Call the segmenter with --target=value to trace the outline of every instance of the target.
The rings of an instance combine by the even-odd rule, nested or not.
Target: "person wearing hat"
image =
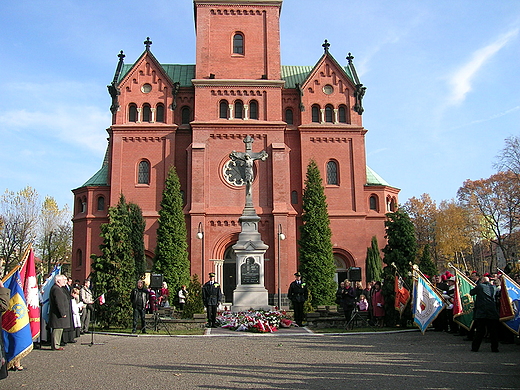
[[[208,325],[206,326],[213,328],[217,328],[216,321],[217,308],[222,299],[222,294],[221,289],[219,283],[215,282],[215,273],[209,273],[209,281],[205,283],[202,289],[202,296],[203,302],[207,310]]]
[[[292,302],[294,311],[294,320],[298,326],[303,326],[304,312],[304,304],[308,297],[308,291],[307,287],[305,283],[301,281],[301,274],[298,272],[294,273],[295,279],[290,285],[288,292],[288,299]]]

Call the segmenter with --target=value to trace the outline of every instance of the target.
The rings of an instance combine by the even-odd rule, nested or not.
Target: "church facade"
[[[269,292],[269,300],[275,303],[280,291],[284,296],[298,268],[298,241],[302,210],[302,194],[308,163],[314,159],[320,169],[327,199],[338,280],[344,279],[349,267],[364,267],[366,252],[374,235],[384,247],[385,214],[397,205],[399,190],[387,183],[367,166],[365,150],[365,130],[362,124],[364,86],[359,82],[350,53],[342,66],[330,54],[327,40],[317,52],[317,63],[309,66],[286,66],[281,64],[279,19],[282,0],[194,0],[196,35],[196,65],[163,64],[153,55],[149,38],[144,42],[145,50],[134,63],[126,64],[121,51],[114,79],[108,88],[112,99],[112,123],[108,130],[109,138],[106,156],[99,171],[74,191],[72,277],[81,280],[91,273],[90,254],[100,254],[100,225],[107,222],[108,207],[116,205],[122,193],[128,202],[139,204],[146,222],[145,243],[148,266],[151,270],[156,242],[157,219],[165,180],[170,167],[175,166],[181,185],[184,201],[192,275],[197,274],[204,280],[208,272],[215,272],[228,302],[236,285],[236,262],[232,247],[237,241],[241,228],[238,220],[244,207],[245,187],[237,178],[229,153],[243,151],[246,137],[253,140],[252,152],[267,151],[267,159],[253,161],[253,179],[250,191],[259,220],[258,231],[268,248],[265,254],[265,287]]]

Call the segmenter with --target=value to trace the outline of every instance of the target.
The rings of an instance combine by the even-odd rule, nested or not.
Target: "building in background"
[[[112,117],[107,152],[100,170],[74,191],[74,231],[72,269],[73,278],[81,280],[91,273],[90,254],[100,254],[100,225],[107,222],[107,207],[117,204],[121,193],[131,202],[139,204],[146,220],[145,245],[149,270],[154,256],[158,213],[168,168],[174,164],[180,179],[184,199],[192,273],[205,279],[208,272],[215,272],[229,303],[236,284],[236,266],[232,248],[241,229],[238,220],[244,207],[245,189],[232,180],[229,152],[244,150],[244,138],[248,135],[254,138],[253,152],[266,151],[270,157],[264,162],[255,161],[252,194],[257,213],[261,218],[259,229],[263,240],[269,247],[265,255],[265,286],[268,290],[270,302],[276,302],[280,290],[284,296],[298,266],[297,240],[302,210],[302,193],[308,162],[314,158],[320,169],[327,199],[338,279],[344,279],[350,267],[364,267],[366,252],[374,235],[384,247],[385,214],[397,204],[399,190],[391,186],[367,166],[365,150],[365,130],[362,124],[364,86],[359,82],[350,53],[343,66],[330,55],[328,42],[316,49],[318,61],[311,66],[286,66],[280,64],[280,35],[279,20],[282,0],[195,0],[196,65],[163,64],[152,54],[150,38],[144,42],[145,50],[134,63],[124,64],[124,55],[121,51],[115,76],[110,88]]]

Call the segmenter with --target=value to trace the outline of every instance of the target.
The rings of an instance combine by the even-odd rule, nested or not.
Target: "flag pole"
[[[2,283],[3,283],[13,275],[17,270],[21,269],[27,260],[28,258],[29,252],[32,247],[32,243],[29,243],[28,247],[26,249],[22,258],[23,259],[25,259],[23,261],[18,263],[14,268],[9,271],[9,273],[2,278]]]

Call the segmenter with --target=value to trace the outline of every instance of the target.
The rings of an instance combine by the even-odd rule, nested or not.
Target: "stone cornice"
[[[213,88],[218,87],[222,88],[229,87],[240,87],[238,88],[247,87],[270,88],[282,88],[286,82],[283,80],[261,80],[245,79],[241,80],[233,79],[192,79],[193,85],[197,88]]]

